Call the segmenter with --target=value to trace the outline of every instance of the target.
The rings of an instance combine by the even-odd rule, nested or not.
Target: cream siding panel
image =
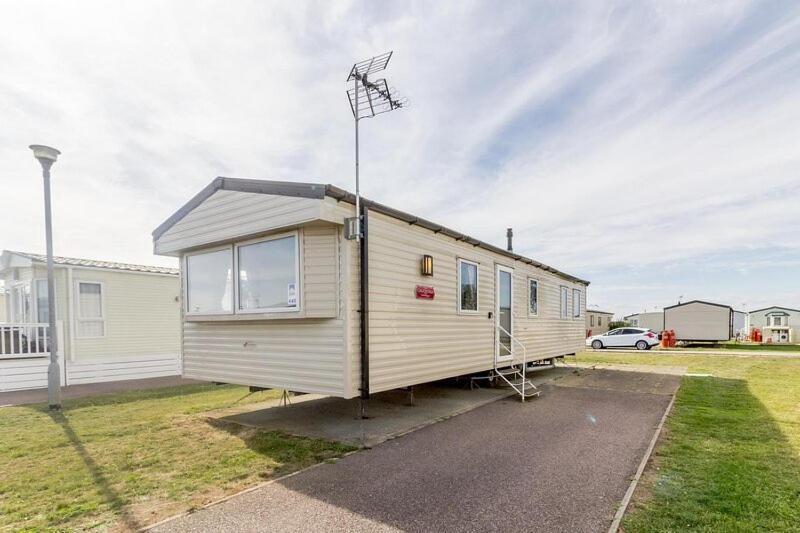
[[[303,229],[304,266],[303,271],[303,289],[305,312],[306,317],[338,317],[338,307],[340,295],[338,291],[339,279],[338,237],[339,232],[337,227],[329,227],[308,227]]]
[[[180,328],[180,284],[178,276],[123,272],[108,270],[75,268],[73,272],[73,284],[82,281],[93,281],[103,283],[106,326],[106,336],[97,338],[80,338],[77,334],[74,340],[75,362],[99,362],[103,360],[121,360],[155,356],[170,357],[176,360],[179,356]],[[73,294],[78,298],[77,285]]]
[[[184,355],[183,359],[184,377],[272,388],[283,388],[296,391],[344,396],[344,329],[342,319],[302,319],[298,320],[266,321],[244,323],[218,322],[184,322]]]
[[[322,200],[231,191],[219,190],[184,217],[157,239],[155,243],[155,254],[169,254],[210,244],[248,237],[284,227],[292,226],[320,218]]]
[[[695,340],[699,341],[728,340],[730,336],[730,324],[731,312],[729,308],[695,302],[664,310],[664,326],[666,330],[675,330],[677,340]]]
[[[494,321],[487,316],[495,311],[494,289],[496,263],[514,268],[514,333],[527,347],[529,359],[546,358],[573,353],[581,349],[584,337],[584,316],[571,318],[572,287],[581,289],[582,309],[585,309],[585,286],[569,282],[540,269],[424,229],[410,225],[372,211],[369,216],[370,286],[370,390],[376,392],[493,368],[494,357]],[[457,276],[456,261],[459,257],[479,263],[479,309],[477,314],[457,314]],[[539,317],[527,317],[527,280],[529,276],[540,281]],[[559,285],[567,286],[570,291],[570,319],[559,319]],[[420,274],[420,259],[424,253],[434,256],[434,277],[425,277]],[[436,293],[434,300],[417,300],[413,291],[417,284],[434,286]]]
[[[7,314],[6,313],[6,297],[5,293],[1,293],[3,294],[0,294],[0,322],[5,322]]]

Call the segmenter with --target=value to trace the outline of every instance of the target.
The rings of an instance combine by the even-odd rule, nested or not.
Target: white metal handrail
[[[495,327],[508,336],[512,343],[511,347],[506,349],[510,352],[512,365],[514,361],[514,356],[513,343],[515,343],[521,347],[523,356],[522,359],[522,372],[520,373],[522,378],[522,400],[524,403],[525,397],[525,387],[527,380],[526,374],[527,364],[527,351],[525,345],[504,328],[498,322]],[[495,358],[495,368],[497,371],[497,358]],[[503,379],[508,381],[503,375]],[[498,338],[498,346],[500,344]]]
[[[0,323],[0,358],[43,357],[49,354],[50,335],[48,323]]]

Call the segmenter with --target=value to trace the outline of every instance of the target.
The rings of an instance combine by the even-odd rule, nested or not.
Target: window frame
[[[457,277],[457,283],[456,287],[457,297],[456,301],[457,307],[457,313],[460,315],[476,315],[480,313],[480,263],[475,261],[460,257],[456,257]],[[475,266],[476,272],[475,285],[476,283],[476,301],[474,310],[466,309],[462,309],[461,270],[461,263],[466,263]]]
[[[527,277],[527,307],[528,317],[534,318],[539,316],[539,308],[541,297],[541,284],[539,279],[532,277]],[[531,312],[531,295],[530,291],[532,282],[536,284],[537,289],[536,294],[537,294],[536,301],[536,312]]]
[[[228,244],[189,252],[184,254],[182,258],[182,281],[183,303],[182,308],[186,316],[230,316],[235,314],[235,307],[234,296],[232,296],[231,307],[231,311],[222,311],[194,312],[189,310],[189,300],[188,295],[189,283],[188,276],[189,272],[188,263],[189,257],[226,250],[228,250],[231,255],[232,283],[232,292],[236,291],[236,266],[234,263],[233,248],[234,244]]]
[[[107,300],[106,285],[104,281],[88,279],[74,279],[74,286],[76,298],[74,302],[75,324],[75,333],[76,339],[100,339],[108,337],[107,311],[106,304]],[[101,318],[85,318],[81,316],[80,295],[80,284],[100,285],[100,304]],[[103,335],[85,335],[81,334],[81,323],[85,322],[100,322],[103,326]]]
[[[579,319],[583,317],[582,294],[581,289],[576,288],[572,288],[572,319]],[[575,312],[576,301],[577,302],[577,315]],[[578,296],[576,300],[576,292]]]
[[[559,289],[559,300],[560,308],[559,319],[569,319],[569,287],[560,284]]]
[[[301,256],[301,240],[299,231],[292,231],[244,241],[233,243],[233,301],[233,315],[301,312],[302,305]],[[295,261],[296,297],[297,305],[278,308],[239,309],[240,298],[239,259],[239,249],[242,247],[282,239],[288,237],[294,237],[295,243]]]

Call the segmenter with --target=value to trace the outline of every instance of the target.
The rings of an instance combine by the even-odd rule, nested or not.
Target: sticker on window
[[[296,287],[296,283],[289,283],[287,286],[287,306],[297,306]]]

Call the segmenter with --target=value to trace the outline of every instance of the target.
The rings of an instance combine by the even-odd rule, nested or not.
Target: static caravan
[[[630,326],[650,329],[655,332],[659,333],[665,329],[664,324],[664,311],[659,311],[657,312],[645,312],[629,315],[624,317],[624,321],[628,322]]]
[[[68,385],[174,375],[180,375],[180,277],[176,269],[62,257],[54,257],[56,324],[62,385]],[[4,251],[0,257],[0,277],[4,282],[6,294],[5,320],[0,323],[0,391],[46,387],[50,332],[49,328],[46,257],[38,254]]]
[[[749,313],[751,328],[757,328],[761,330],[764,342],[779,343],[796,343],[800,342],[800,310],[791,308],[776,306],[756,310]]]
[[[359,241],[349,239],[355,196],[332,185],[217,178],[153,232],[155,253],[180,257],[183,292],[183,372],[185,377],[351,398],[446,378],[552,359],[583,349],[587,281],[423,219],[368,200],[362,201],[365,237]]]
[[[609,326],[613,319],[613,313],[594,309],[586,309],[586,324],[585,322],[586,335],[588,337],[593,335],[597,335],[605,333],[609,330]]]
[[[733,309],[726,305],[695,300],[664,308],[664,329],[675,331],[676,339],[680,341],[693,341],[702,342],[725,341],[730,340],[733,335]]]

